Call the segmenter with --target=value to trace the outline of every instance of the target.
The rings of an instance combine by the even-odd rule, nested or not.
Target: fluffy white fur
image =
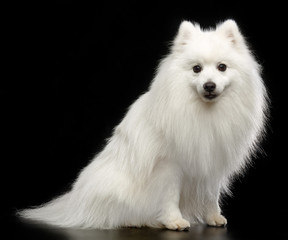
[[[80,174],[69,192],[41,206],[21,211],[20,215],[26,218],[36,220],[61,227],[111,229],[128,226],[144,226],[182,230],[189,228],[190,223],[198,222],[214,226],[226,225],[226,218],[220,214],[219,199],[221,194],[229,191],[229,186],[233,176],[244,169],[256,148],[263,133],[267,104],[266,91],[260,75],[260,67],[250,52],[234,20],[228,20],[218,25],[215,29],[203,30],[196,24],[186,21],[181,24],[168,56],[162,60],[149,90],[132,105],[122,121],[115,129],[106,146]],[[214,93],[218,96],[210,100],[206,98],[203,86],[206,82],[213,82],[217,85]],[[219,64],[225,64],[228,68],[224,71],[218,70]],[[195,65],[201,66],[201,71],[196,73],[192,70]]]

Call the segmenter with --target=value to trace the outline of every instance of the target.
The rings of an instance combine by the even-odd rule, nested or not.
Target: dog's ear
[[[194,33],[196,30],[197,26],[196,26],[192,23],[188,21],[183,21],[180,26],[177,34],[174,40],[173,45],[173,50],[176,51],[181,51],[182,48],[183,50],[183,46],[187,45],[187,44],[193,37]]]
[[[217,26],[217,27],[216,31],[221,34],[225,37],[236,47],[244,47],[246,46],[244,38],[241,33],[235,21],[230,19],[229,19]]]

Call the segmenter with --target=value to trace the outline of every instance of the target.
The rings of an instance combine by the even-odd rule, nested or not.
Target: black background
[[[209,3],[197,6],[193,3],[173,2],[146,4],[135,1],[130,3],[111,3],[84,7],[65,5],[11,9],[7,9],[7,19],[3,22],[2,37],[6,43],[2,46],[4,53],[3,74],[1,82],[3,146],[2,157],[2,183],[4,206],[1,214],[7,223],[15,210],[45,202],[69,189],[79,172],[104,145],[112,130],[121,120],[130,104],[148,88],[160,59],[168,52],[169,41],[173,39],[182,20],[198,21],[203,28],[212,27],[220,21],[230,18],[235,19],[263,68],[263,77],[270,93],[271,103],[271,114],[266,140],[262,143],[265,154],[259,154],[246,174],[235,182],[233,189],[233,197],[225,198],[223,210],[228,219],[230,226],[240,226],[251,228],[258,226],[262,229],[272,228],[280,236],[284,236],[287,219],[287,176],[286,163],[287,75],[287,38],[284,6],[262,5],[258,9],[249,5],[231,6],[219,2]]]

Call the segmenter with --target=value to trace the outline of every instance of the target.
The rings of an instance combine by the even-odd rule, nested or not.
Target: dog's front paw
[[[217,214],[209,216],[206,218],[206,221],[207,225],[212,226],[220,227],[224,227],[227,223],[227,221],[225,217],[220,214]]]
[[[178,219],[177,219],[164,224],[166,228],[172,230],[187,231],[190,227],[190,223],[186,220],[182,218]]]

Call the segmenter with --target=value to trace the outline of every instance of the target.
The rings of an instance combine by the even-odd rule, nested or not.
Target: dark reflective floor
[[[260,240],[271,239],[280,240],[288,239],[287,230],[280,227],[278,228],[270,225],[254,226],[229,225],[225,228],[218,228],[208,227],[205,225],[196,225],[191,227],[188,231],[182,232],[166,230],[144,228],[140,229],[134,228],[130,228],[114,230],[83,230],[61,229],[52,228],[47,226],[25,222],[22,222],[14,218],[9,220],[9,225],[5,229],[8,233],[9,239],[50,240],[95,240],[99,239],[110,240],[122,240],[127,239],[148,240],[189,240],[235,240],[247,240],[251,239],[255,240],[260,239]]]

